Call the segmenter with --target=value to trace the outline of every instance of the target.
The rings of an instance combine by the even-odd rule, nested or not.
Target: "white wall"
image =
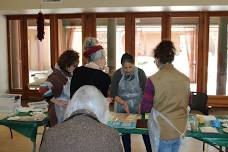
[[[197,9],[198,11],[207,10],[222,10],[227,11],[228,4],[228,0],[63,0],[59,3],[40,3],[41,0],[1,0],[0,11],[5,11],[1,13],[8,14],[22,14],[27,13],[29,14],[38,13],[40,6],[45,13],[58,13],[62,11],[63,8],[67,13],[90,12],[102,12],[129,11],[140,11],[156,11],[158,8],[158,11],[172,11],[174,8],[174,11],[191,11]],[[185,6],[184,8],[180,8],[177,6]],[[46,12],[44,10],[52,9]],[[197,8],[188,8],[189,7],[195,7]]]
[[[8,91],[8,64],[7,47],[7,33],[6,35],[7,29],[6,20],[5,16],[4,16],[0,14],[0,34],[1,32],[0,37],[0,93],[4,93]]]
[[[213,5],[227,5],[228,1],[226,0],[159,0],[114,0],[65,0],[61,0],[64,2],[58,3],[42,3],[42,8],[85,8],[106,7],[127,7],[148,6],[194,6],[198,5],[202,6]],[[42,0],[1,0],[0,10],[8,10],[29,9],[35,9],[39,8],[41,3],[39,2]]]

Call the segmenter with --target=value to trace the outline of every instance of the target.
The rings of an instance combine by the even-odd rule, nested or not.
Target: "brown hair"
[[[58,60],[58,64],[60,68],[61,69],[65,71],[67,71],[66,68],[70,67],[70,66],[75,64],[79,62],[79,53],[73,50],[66,50],[66,51],[62,53]]]
[[[176,50],[172,41],[168,40],[164,40],[160,42],[154,50],[154,57],[159,59],[159,61],[163,64],[167,63],[171,63],[174,59],[175,51]]]

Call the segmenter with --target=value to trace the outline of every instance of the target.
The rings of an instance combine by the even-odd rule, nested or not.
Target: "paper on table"
[[[29,107],[19,107],[15,109],[17,110],[15,111],[20,112],[28,112],[33,110]]]
[[[223,131],[226,133],[228,133],[228,128],[224,128]]]
[[[112,121],[128,122],[135,122],[136,124],[137,119],[141,119],[141,115],[137,114],[133,114],[119,113],[111,112],[111,114],[109,120]]]
[[[38,107],[38,109],[47,108],[48,107],[48,103],[44,100],[43,101],[35,102],[31,102],[27,103],[28,106],[33,109],[37,109]]]
[[[212,115],[207,116],[205,115],[198,115],[197,113],[196,117],[198,118],[200,124],[201,123],[209,123],[211,122],[209,121],[216,120],[216,117]]]
[[[112,122],[114,121],[109,121],[108,124],[108,126],[115,128],[127,128],[131,129],[132,128],[136,128],[136,123],[134,122],[122,122],[116,121]]]
[[[212,127],[207,127],[209,126],[205,127],[200,127],[201,132],[206,133],[219,133],[217,129]]]
[[[111,114],[109,120],[108,125],[114,128],[136,128],[136,123],[137,119],[141,119],[141,115],[137,114],[133,114],[119,113],[111,112]]]
[[[9,114],[0,114],[0,120],[4,119],[8,117],[14,116],[16,114],[12,113],[7,113]]]
[[[145,119],[149,119],[149,113],[146,113],[145,115]]]
[[[216,120],[216,117],[211,115],[207,116],[204,116],[205,120]]]
[[[47,116],[43,114],[44,115],[40,115],[28,116],[15,116],[7,118],[7,120],[23,121],[41,121]]]
[[[228,123],[223,123],[222,125],[223,127],[228,128]]]

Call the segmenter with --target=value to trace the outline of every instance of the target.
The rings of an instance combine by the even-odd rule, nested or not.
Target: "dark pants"
[[[125,152],[131,152],[131,141],[130,134],[123,134],[122,137],[123,144]],[[152,152],[151,147],[149,136],[150,135],[142,135],[143,139],[147,152]]]

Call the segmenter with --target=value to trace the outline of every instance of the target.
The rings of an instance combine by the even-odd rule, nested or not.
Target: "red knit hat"
[[[96,46],[91,47],[86,51],[83,53],[84,57],[88,58],[90,56],[94,53],[104,48],[100,45],[96,45]]]

